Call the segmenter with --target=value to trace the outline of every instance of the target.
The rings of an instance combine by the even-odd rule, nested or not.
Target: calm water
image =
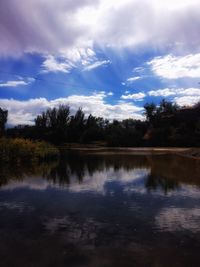
[[[13,267],[80,266],[96,267],[161,266],[200,266],[200,161],[170,155],[102,155],[70,154],[60,161],[47,164],[23,166],[8,166],[1,167],[0,176],[0,267]]]

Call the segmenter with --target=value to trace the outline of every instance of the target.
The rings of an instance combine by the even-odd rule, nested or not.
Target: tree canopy
[[[131,118],[120,121],[116,120],[110,121],[100,117],[96,117],[91,114],[87,116],[80,107],[75,113],[71,114],[70,107],[62,105],[56,108],[49,109],[43,112],[35,118],[35,126],[17,126],[11,129],[7,129],[6,133],[8,137],[22,137],[39,140],[44,140],[58,145],[66,143],[91,143],[100,141],[109,146],[200,146],[200,105],[199,103],[189,108],[180,108],[175,104],[163,99],[157,107],[154,103],[147,103],[144,107],[144,113],[146,120],[136,120]],[[8,112],[0,108],[0,131],[1,135],[4,133]]]

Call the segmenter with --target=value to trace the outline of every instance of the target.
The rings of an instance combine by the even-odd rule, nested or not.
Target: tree
[[[45,112],[44,112],[35,119],[35,126],[38,131],[38,135],[48,141],[55,143],[63,142],[67,141],[67,130],[70,118],[70,110],[69,106],[61,105],[57,108],[49,109]]]
[[[156,105],[153,103],[146,103],[144,107],[145,111],[144,113],[148,122],[152,122],[153,119],[156,113]]]
[[[86,128],[97,127],[97,118],[90,114],[87,119],[86,122]]]
[[[69,127],[69,140],[73,142],[79,142],[80,140],[81,134],[83,133],[85,126],[85,115],[81,108],[79,108],[73,117],[72,115],[70,120]]]
[[[164,98],[160,103],[160,105],[158,109],[157,108],[157,113],[159,113],[167,115],[174,115],[177,110],[178,110],[178,106],[177,105],[172,103],[173,102],[166,101]]]
[[[36,128],[45,129],[47,126],[47,116],[46,112],[41,113],[43,114],[37,116],[35,120],[35,124]]]
[[[0,108],[0,136],[2,136],[4,134],[6,122],[7,122],[8,112],[7,110],[4,110]]]

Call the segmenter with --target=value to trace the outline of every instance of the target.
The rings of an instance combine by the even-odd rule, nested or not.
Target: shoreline
[[[59,149],[71,151],[85,152],[90,154],[107,155],[119,154],[132,155],[148,155],[155,154],[155,155],[172,154],[187,157],[196,159],[200,159],[200,148],[196,148],[192,147],[188,148],[180,147],[108,147],[104,146],[86,145],[81,145],[77,144],[73,145],[69,145],[61,147]]]

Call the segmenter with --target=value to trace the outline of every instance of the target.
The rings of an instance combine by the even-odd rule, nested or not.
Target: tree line
[[[111,146],[125,146],[123,147],[133,146],[200,146],[200,105],[199,103],[191,107],[187,107],[181,108],[175,104],[163,99],[157,107],[154,103],[149,103],[145,104],[144,109],[145,120],[126,119],[121,121],[116,120],[110,121],[101,117],[96,117],[91,114],[87,117],[80,107],[73,116],[69,106],[62,105],[57,108],[48,109],[36,117],[33,126],[21,125],[6,129],[5,127],[8,115],[8,111],[4,110],[0,108],[0,136],[4,135],[8,137],[21,137],[36,140],[44,140],[59,145],[66,143],[81,143],[85,144],[97,142],[102,142],[106,145]]]

